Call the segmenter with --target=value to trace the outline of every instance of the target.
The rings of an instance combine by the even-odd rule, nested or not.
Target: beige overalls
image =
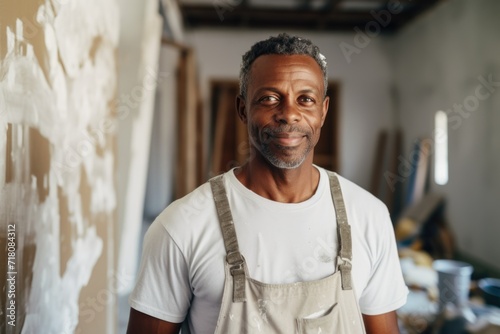
[[[222,175],[210,180],[226,249],[225,282],[222,303],[215,333],[225,334],[256,333],[278,333],[289,334],[302,333],[327,334],[332,333],[347,334],[352,333],[357,334],[366,333],[355,294],[352,288],[351,270],[352,250],[351,235],[339,182],[335,173],[329,173],[331,192],[335,208],[338,228],[339,254],[337,258],[338,270],[334,274],[319,280],[285,284],[266,284],[250,278],[245,260],[240,252],[230,209],[223,182]]]

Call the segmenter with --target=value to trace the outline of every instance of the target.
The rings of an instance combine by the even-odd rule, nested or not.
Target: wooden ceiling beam
[[[393,16],[393,22],[391,22],[394,30],[398,30],[403,26],[438,3],[441,0],[420,0],[417,2],[410,0],[400,0],[402,4],[406,6],[405,10],[401,13]]]
[[[232,16],[239,16],[245,14],[252,17],[257,20],[270,20],[283,21],[291,19],[305,19],[303,20],[316,19],[320,17],[332,20],[347,21],[355,20],[356,21],[369,19],[374,20],[370,13],[364,12],[342,12],[336,11],[329,13],[316,10],[312,10],[300,11],[287,9],[267,8],[243,8],[239,7],[229,8],[225,11],[229,19]],[[190,19],[202,19],[208,21],[220,21],[216,8],[211,6],[189,5],[182,5],[181,10],[184,17]]]
[[[347,11],[339,9],[338,4],[343,0],[328,0],[327,7],[317,10],[310,8],[296,10],[277,8],[265,8],[248,6],[245,0],[237,6],[218,6],[203,5],[181,4],[181,10],[186,26],[191,28],[202,27],[213,27],[222,28],[237,27],[259,29],[267,29],[271,28],[284,29],[329,30],[352,31],[356,27],[363,28],[367,23],[375,20],[374,16],[368,11]],[[402,3],[406,1],[403,12],[392,15],[390,24],[382,30],[385,32],[391,32],[398,29],[411,20],[440,1],[438,0],[400,0]],[[309,5],[311,0],[305,0]]]
[[[324,8],[324,10],[332,11],[336,9],[338,5],[342,0],[328,0]]]

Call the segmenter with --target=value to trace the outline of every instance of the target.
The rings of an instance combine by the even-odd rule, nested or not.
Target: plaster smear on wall
[[[118,8],[114,0],[47,1],[38,8],[37,20],[41,27],[39,32],[43,38],[43,49],[36,53],[45,55],[43,61],[35,56],[33,43],[23,39],[23,22],[17,19],[16,27],[1,31],[7,38],[7,54],[0,64],[0,193],[2,228],[14,222],[17,227],[17,259],[23,259],[23,249],[32,245],[36,250],[32,270],[32,283],[27,302],[23,333],[65,333],[73,333],[78,325],[79,298],[82,287],[88,284],[93,269],[103,250],[104,242],[97,234],[92,218],[104,214],[111,225],[116,202],[113,178],[114,173],[114,157],[111,140],[114,129],[111,107],[116,87],[115,51],[118,41]],[[29,145],[29,129],[35,129],[48,141],[50,166],[41,183],[30,170],[30,158],[35,148]],[[71,224],[71,253],[65,269],[61,274],[61,250],[60,241],[62,224]],[[81,179],[86,179],[89,190],[90,203],[86,212],[81,193]],[[6,155],[12,159],[12,174],[10,180],[6,178]],[[68,221],[61,221],[61,206],[67,203]],[[10,151],[7,147],[8,127],[12,128]],[[39,198],[40,184],[47,196]],[[66,201],[59,200],[62,193]]]

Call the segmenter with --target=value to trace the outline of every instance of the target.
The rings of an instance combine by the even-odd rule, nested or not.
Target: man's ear
[[[323,126],[329,107],[329,100],[330,100],[328,96],[326,96],[322,104],[322,113],[321,122],[321,126]]]
[[[246,106],[245,108],[246,103],[245,100],[242,95],[238,95],[236,98],[235,102],[236,104],[236,109],[239,117],[245,125],[246,123],[247,125],[247,119]]]

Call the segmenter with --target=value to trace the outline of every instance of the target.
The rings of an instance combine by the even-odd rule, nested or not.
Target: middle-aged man
[[[152,224],[145,237],[141,268],[137,284],[130,298],[131,310],[128,333],[178,333],[183,323],[183,332],[236,334],[243,333],[375,333],[384,334],[399,333],[395,311],[406,302],[407,289],[402,278],[391,221],[386,207],[369,193],[338,175],[313,165],[313,155],[328,108],[326,62],[316,46],[306,39],[282,34],[257,43],[244,55],[240,75],[240,94],[235,101],[239,117],[247,126],[252,153],[246,164],[214,178],[183,198],[172,203]]]

